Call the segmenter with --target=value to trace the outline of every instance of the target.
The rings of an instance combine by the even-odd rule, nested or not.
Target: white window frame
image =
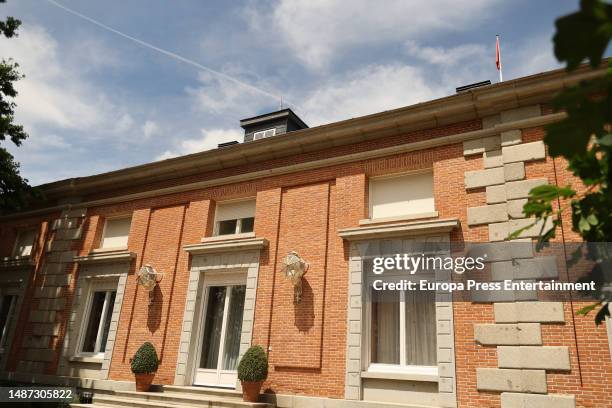
[[[112,221],[124,219],[130,219],[130,228],[131,230],[132,214],[129,215],[123,215],[119,216],[105,217],[103,229],[102,234],[98,248],[99,251],[111,251],[116,250],[127,249],[129,241],[129,229],[128,231],[127,240],[125,246],[113,247],[103,247],[107,226],[109,221]]]
[[[32,232],[34,232],[32,243],[32,246],[29,254],[24,256],[27,257],[32,257],[36,247],[36,243],[38,236],[36,232],[36,228],[25,228],[27,229],[18,230],[17,233],[12,252],[12,256],[15,257],[21,257],[21,255],[18,255],[17,252],[18,249],[21,236],[25,233]]]
[[[219,220],[218,218],[219,210],[218,212],[219,206],[241,202],[252,201],[256,204],[256,197],[250,197],[252,198],[244,199],[233,200],[218,202],[216,203],[215,212],[214,226],[213,231],[213,236],[217,237],[221,237],[239,235],[246,234],[250,234],[253,232],[242,233],[242,218],[236,219],[236,228],[234,234],[227,234],[221,235],[219,234],[220,226],[220,221],[229,221],[234,219]],[[253,218],[255,221],[255,214],[253,214]]]
[[[15,317],[14,315],[16,310],[19,294],[15,291],[4,291],[0,290],[0,300],[6,296],[12,296],[12,300],[9,307],[9,311],[7,315],[7,319],[4,327],[2,333],[0,333],[0,354],[5,353],[7,345],[10,332],[11,326]]]
[[[105,319],[107,315],[108,307],[114,307],[117,299],[117,294],[115,294],[115,303],[109,305],[110,296],[110,292],[114,291],[117,292],[117,282],[106,280],[104,281],[90,283],[87,293],[87,297],[84,308],[82,311],[81,327],[79,329],[79,336],[75,355],[82,357],[104,358],[105,350],[100,350],[101,335],[101,331],[105,324]],[[96,343],[94,347],[94,352],[86,352],[82,351],[89,322],[93,299],[96,292],[106,292],[105,299],[102,311],[101,318],[98,328]],[[108,317],[112,319],[112,314]]]
[[[364,309],[365,314],[364,319],[363,346],[363,356],[365,364],[365,370],[369,372],[382,374],[387,373],[391,374],[395,373],[404,374],[429,375],[438,375],[438,367],[437,363],[431,366],[411,365],[406,365],[406,340],[405,342],[406,330],[405,301],[405,291],[399,291],[400,300],[397,305],[400,309],[399,320],[400,318],[400,334],[399,341],[400,355],[400,364],[372,363],[371,348],[372,324],[372,312],[371,283],[367,279],[365,283],[367,289],[366,294],[367,300]],[[411,277],[406,277],[402,275],[403,279],[414,280],[418,282],[418,279]],[[425,275],[430,280],[432,276],[420,274],[418,278],[423,279]],[[437,321],[436,323],[436,332],[437,330]]]
[[[259,140],[265,138],[272,137],[276,135],[276,128],[270,128],[260,131],[254,132],[253,135],[253,140]],[[272,134],[267,134],[270,133]]]
[[[437,216],[436,210],[435,193],[435,186],[433,182],[433,168],[428,168],[406,172],[396,173],[377,176],[369,177],[368,180],[368,218],[373,220],[377,219],[384,220],[388,218],[390,219],[399,218],[418,218],[419,216],[426,217]],[[432,192],[433,208],[430,212],[420,213],[409,213],[401,215],[389,217],[375,218],[373,216],[373,190],[372,183],[381,180],[421,175],[423,174],[431,174],[433,188]]]

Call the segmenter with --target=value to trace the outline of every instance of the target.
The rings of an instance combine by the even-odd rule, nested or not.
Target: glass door
[[[238,361],[243,315],[246,285],[240,284],[205,283],[204,287],[205,295],[199,357],[195,375],[195,384],[200,385],[235,387],[237,378],[236,372]]]

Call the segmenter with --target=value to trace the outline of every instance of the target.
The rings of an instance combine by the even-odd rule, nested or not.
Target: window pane
[[[111,321],[115,302],[116,292],[112,291],[109,296],[109,301],[108,301],[106,313],[104,321],[104,325],[102,333],[102,337],[100,345],[100,352],[104,352],[106,348],[106,345],[108,337],[109,329]]]
[[[253,232],[254,228],[254,219],[255,218],[251,217],[249,218],[245,218],[241,219],[241,231],[239,232],[244,233]]]
[[[17,242],[16,244],[14,256],[30,256],[32,251],[33,246],[36,234],[35,230],[26,230],[18,232]]]
[[[385,364],[400,364],[400,344],[399,293],[395,291],[377,291],[372,289],[371,320],[371,362]]]
[[[131,218],[121,218],[117,219],[108,219],[106,222],[101,248],[120,248],[127,247],[129,231],[131,224]]]
[[[228,370],[235,370],[237,366],[240,344],[244,305],[246,286],[244,285],[231,287],[230,303],[228,313],[226,332],[225,339],[222,368]]]
[[[406,365],[416,365],[433,366],[437,365],[436,350],[436,327],[435,304],[435,291],[406,291],[405,296],[406,341]]]
[[[100,325],[106,292],[95,292],[91,304],[88,324],[83,343],[82,352],[94,353],[95,347],[99,325]]]
[[[226,287],[210,287],[208,299],[205,313],[206,313],[204,324],[205,325],[202,343],[202,350],[201,355],[200,368],[209,369],[216,369],[218,364],[219,348],[222,328],[226,291]]]
[[[218,235],[223,235],[234,234],[236,233],[236,229],[237,221],[236,219],[232,220],[227,220],[219,222],[218,231]]]
[[[8,333],[8,329],[10,325],[11,316],[13,301],[14,303],[15,296],[11,295],[6,295],[1,298],[0,307],[0,347],[4,346],[6,342],[6,337]]]
[[[372,179],[370,184],[372,205],[371,206],[371,218],[383,218],[431,212],[435,210],[433,194],[433,174],[431,172],[427,173],[377,179]]]

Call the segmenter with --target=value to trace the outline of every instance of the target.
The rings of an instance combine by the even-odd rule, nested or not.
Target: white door
[[[240,276],[232,275],[205,278],[203,287],[204,295],[198,355],[198,363],[195,370],[194,383],[198,385],[229,387],[235,388],[237,377],[237,370],[246,286],[246,276],[241,274]]]

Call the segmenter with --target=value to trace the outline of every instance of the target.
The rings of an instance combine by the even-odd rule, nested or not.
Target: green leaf
[[[577,311],[577,314],[580,315],[586,315],[592,311],[599,306],[600,306],[601,303],[598,302],[584,307]]]
[[[597,67],[601,62],[602,56],[607,46],[610,37],[609,30],[606,26],[609,22],[612,15],[612,7],[599,0],[581,0],[579,11],[560,18],[555,23],[557,31],[553,38],[555,55],[559,61],[567,61],[567,70],[574,70],[584,59],[589,59],[592,67]]]

